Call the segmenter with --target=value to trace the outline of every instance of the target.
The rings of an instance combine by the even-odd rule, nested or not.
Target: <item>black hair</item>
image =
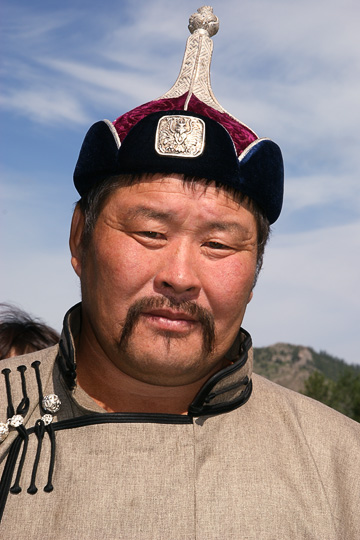
[[[29,353],[49,347],[56,344],[59,340],[60,336],[56,331],[39,320],[31,318],[26,312],[10,304],[2,303],[0,306],[0,360],[12,356],[16,356]]]

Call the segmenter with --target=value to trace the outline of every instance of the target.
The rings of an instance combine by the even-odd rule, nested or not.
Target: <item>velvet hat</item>
[[[161,173],[167,174],[176,173],[212,180],[240,191],[255,201],[272,224],[278,218],[282,207],[284,170],[281,152],[277,144],[266,138],[260,138],[247,126],[228,113],[216,100],[210,87],[210,67],[213,45],[211,37],[218,31],[219,23],[210,6],[204,6],[191,16],[189,22],[190,36],[187,41],[183,63],[178,77],[172,88],[164,95],[124,114],[112,122],[105,120],[95,123],[86,134],[74,172],[74,185],[82,197],[94,186],[110,176],[122,174]]]

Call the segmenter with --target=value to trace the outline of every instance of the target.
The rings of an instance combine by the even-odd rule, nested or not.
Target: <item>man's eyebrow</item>
[[[206,224],[206,229],[210,231],[220,231],[227,232],[236,233],[244,232],[245,229],[244,226],[237,222],[221,221],[214,221],[216,222],[211,222]]]
[[[141,217],[162,221],[174,221],[174,216],[172,212],[167,212],[142,205],[129,209],[125,218],[130,219]],[[236,234],[242,233],[248,229],[241,224],[234,221],[204,221],[201,228],[207,231],[212,232],[218,231],[223,232],[228,232]]]
[[[137,206],[128,210],[126,217],[129,219],[137,218],[138,217],[142,217],[159,220],[165,221],[171,219],[172,213],[154,209],[150,207],[144,206]]]

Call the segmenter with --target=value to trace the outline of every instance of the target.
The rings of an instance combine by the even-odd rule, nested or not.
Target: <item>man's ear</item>
[[[82,264],[82,257],[83,253],[82,246],[82,238],[84,227],[84,215],[80,208],[79,204],[77,204],[74,211],[72,219],[69,242],[71,254],[71,263],[76,274],[81,278]]]
[[[253,291],[251,291],[251,292],[248,299],[247,303],[250,303],[251,299],[252,301],[253,295]]]

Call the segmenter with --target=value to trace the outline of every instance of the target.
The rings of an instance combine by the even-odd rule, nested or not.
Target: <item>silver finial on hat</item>
[[[185,52],[179,75],[176,81],[170,90],[158,99],[175,98],[188,93],[186,102],[184,108],[186,110],[192,95],[194,95],[203,102],[213,108],[223,113],[224,110],[215,98],[211,89],[210,78],[210,69],[213,47],[213,41],[209,38],[217,33],[219,26],[219,20],[213,13],[212,7],[208,6],[203,6],[196,11],[198,12],[190,16],[188,28],[191,34],[187,40]]]
[[[210,74],[210,68],[213,49],[213,42],[211,38],[218,32],[219,26],[219,19],[213,12],[213,8],[209,6],[203,6],[196,11],[198,12],[190,16],[188,27],[191,35],[187,40],[184,56],[180,72],[176,81],[170,90],[158,99],[175,98],[179,97],[187,93],[187,98],[184,106],[184,110],[188,110],[188,105],[192,95],[196,96],[202,102],[220,112],[227,114],[241,124],[245,125],[222,107],[215,97],[211,89]]]
[[[217,16],[213,14],[213,8],[209,6],[203,6],[197,10],[197,13],[192,14],[189,19],[189,23],[188,28],[191,34],[193,34],[197,31],[203,32],[207,33],[209,37],[213,36],[218,32],[219,28],[219,20]]]

